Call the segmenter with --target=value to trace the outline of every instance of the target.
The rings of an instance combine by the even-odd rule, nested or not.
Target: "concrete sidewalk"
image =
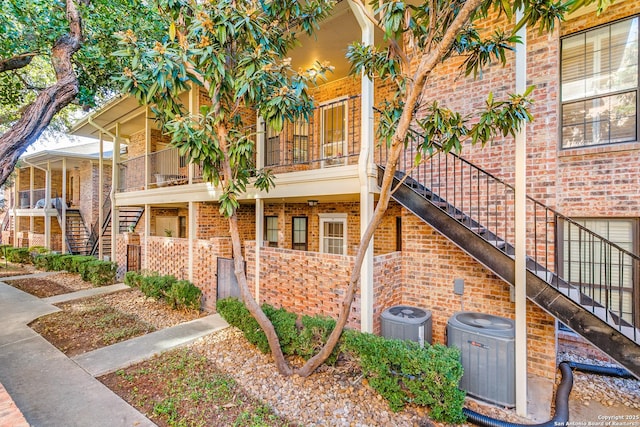
[[[67,357],[27,326],[30,321],[60,310],[49,303],[0,282],[0,374],[0,381],[31,426],[62,427],[78,426],[87,427],[153,426],[153,423],[97,380],[79,364]],[[93,372],[116,369],[129,365],[147,357],[149,353],[142,353],[143,345],[154,348],[154,354],[179,346],[226,326],[223,320],[212,315],[204,318],[132,340],[126,345],[117,345],[110,349],[97,350],[79,362]],[[105,361],[111,358],[115,361]]]

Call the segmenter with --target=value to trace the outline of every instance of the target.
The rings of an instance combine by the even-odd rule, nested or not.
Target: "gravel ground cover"
[[[285,378],[279,375],[274,367],[270,356],[261,353],[244,339],[241,333],[233,327],[200,339],[188,347],[189,353],[206,357],[207,363],[193,364],[191,373],[186,375],[199,376],[202,369],[211,369],[232,379],[235,387],[256,401],[268,405],[277,416],[294,423],[307,426],[441,426],[429,420],[427,411],[420,407],[409,407],[398,413],[393,413],[385,402],[352,367],[323,367],[315,374],[308,378],[295,377]],[[596,421],[597,413],[589,412],[590,408],[605,406],[616,414],[640,414],[640,382],[575,373],[574,378],[575,383],[571,396],[572,404],[588,410],[579,412],[578,417],[594,417],[587,419],[572,418],[575,421]],[[100,297],[102,303],[124,313],[135,313],[139,320],[160,329],[199,317],[207,313],[173,311],[164,304],[147,298],[135,289]],[[513,412],[469,399],[466,406],[478,412],[506,421],[528,423]],[[137,393],[161,397],[165,386],[149,381],[128,385]],[[574,354],[560,354],[559,360],[567,359],[581,362],[598,364],[603,362],[584,358]],[[61,275],[57,278],[60,282],[71,281],[75,278]],[[121,380],[130,381],[131,375],[119,375]],[[252,425],[250,421],[242,421],[239,425]],[[89,299],[74,302],[86,305]],[[262,411],[260,403],[256,403],[256,411]],[[250,419],[250,414],[245,412],[243,417]],[[237,408],[229,406],[230,410],[237,411]]]

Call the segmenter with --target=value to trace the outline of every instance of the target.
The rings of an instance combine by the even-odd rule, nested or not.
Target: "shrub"
[[[83,280],[89,281],[96,286],[101,286],[111,284],[115,281],[115,279],[117,268],[117,264],[111,262],[98,260],[95,259],[92,261],[83,262],[79,264],[79,272]]]
[[[124,279],[124,283],[128,286],[135,288],[139,288],[143,279],[143,275],[135,271],[129,271],[125,273]]]
[[[200,307],[200,302],[202,294],[201,290],[190,282],[186,280],[180,280],[173,283],[168,291],[167,291],[165,296],[168,304],[173,308],[182,308],[198,310]]]
[[[283,308],[277,309],[272,306],[267,304],[263,304],[262,308],[265,314],[272,323],[279,338],[282,350],[284,354],[292,355],[296,353],[298,333],[296,325],[296,315],[287,311]],[[269,351],[267,342],[267,350],[264,352]]]
[[[217,301],[217,310],[224,319],[231,325],[236,327],[242,331],[246,339],[257,347],[261,352],[266,353],[270,350],[266,336],[256,320],[253,318],[248,310],[242,302],[236,298],[226,298]]]
[[[51,251],[50,250],[42,246],[33,246],[28,248],[28,250],[32,257],[32,261],[33,263],[33,259],[39,255],[48,253]]]
[[[92,256],[73,255],[67,258],[65,262],[65,266],[64,270],[65,270],[71,273],[80,273],[80,266],[84,263],[96,261],[96,258]]]
[[[364,376],[368,378],[370,385],[388,401],[392,410],[399,411],[408,402],[431,407],[430,416],[433,420],[451,423],[459,423],[464,421],[462,408],[465,394],[457,388],[463,372],[459,357],[459,350],[438,344],[421,348],[417,343],[380,337],[371,334],[347,331],[343,335],[343,348],[351,353],[359,362]]]
[[[317,353],[324,344],[335,326],[336,321],[328,317],[314,316],[303,316],[301,320],[302,328],[297,339],[297,354],[307,360]],[[338,345],[326,362],[328,364],[335,364],[339,352]]]
[[[19,248],[11,247],[6,249],[6,257],[9,262],[24,264],[28,264],[32,262],[31,255],[28,248]]]
[[[177,280],[174,276],[170,275],[166,276],[162,276],[157,273],[153,273],[149,275],[145,275],[141,281],[139,288],[146,296],[157,300],[161,300],[171,288],[171,287]]]
[[[75,255],[69,254],[63,254],[59,257],[57,257],[52,260],[52,270],[56,271],[60,271],[67,270],[71,268],[71,262],[74,256]]]
[[[36,268],[47,271],[55,271],[55,266],[62,254],[48,253],[46,254],[42,254],[38,255],[33,258],[33,262]]]

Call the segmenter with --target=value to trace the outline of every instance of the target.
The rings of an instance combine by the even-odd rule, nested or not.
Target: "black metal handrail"
[[[264,151],[263,156],[265,168],[281,172],[312,169],[323,167],[338,166],[348,164],[351,158],[357,158],[359,154],[359,140],[358,136],[361,122],[360,113],[360,103],[353,100],[359,99],[361,95],[354,95],[316,107],[307,120],[301,119],[295,122],[285,121],[283,129],[276,134],[271,132],[265,124],[262,130],[264,134]],[[343,111],[336,109],[335,114],[330,114],[330,110],[341,105],[346,105]],[[342,121],[346,126],[331,124]]]
[[[99,219],[94,222],[91,227],[91,232],[88,240],[88,244],[91,248],[89,253],[94,256],[99,246],[99,241],[101,236],[103,236],[109,224],[111,217],[111,199],[110,194],[108,194],[103,203],[102,210],[103,215],[103,219],[102,224],[98,231]],[[107,193],[111,192],[111,187],[109,187]]]
[[[640,273],[640,256],[601,236],[574,220],[565,216],[527,195],[526,199],[527,255],[527,268],[550,285],[558,289],[635,341],[640,340],[638,329],[640,320],[638,277]],[[417,142],[425,137],[413,130],[409,134],[410,141],[398,165],[398,171],[420,185],[424,197],[441,208],[458,221],[508,255],[514,257],[515,225],[515,188],[507,183],[452,152],[444,154],[437,145],[433,155],[414,167]],[[381,143],[375,160],[382,165],[386,164],[387,144]]]

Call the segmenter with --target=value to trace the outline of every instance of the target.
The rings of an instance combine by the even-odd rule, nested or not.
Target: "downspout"
[[[31,163],[24,159],[22,159],[22,162],[31,167],[30,181],[30,204],[33,204],[33,183],[34,179],[33,168],[41,170],[45,172],[45,206],[43,210],[45,226],[45,245],[47,245],[47,216],[46,211],[48,208],[50,201],[50,187],[47,191],[47,186],[50,186],[50,181],[49,174],[49,170],[36,165]],[[18,222],[15,216],[15,227],[14,244],[17,244],[17,226]],[[33,232],[33,216],[31,216],[30,223],[30,232]],[[51,246],[47,246],[48,249]]]
[[[369,176],[369,171],[372,164],[373,121],[374,86],[372,81],[362,72],[361,77],[361,145],[358,163],[358,172],[360,184],[360,235],[364,233],[373,216],[374,206],[373,183]],[[360,291],[361,299],[360,303],[361,331],[372,333],[374,321],[373,317],[374,299],[373,248],[373,238],[372,238],[365,255],[361,270]],[[366,16],[363,6],[347,0],[361,29],[362,43],[368,45],[374,45],[374,30],[372,22]]]
[[[100,132],[105,134],[112,138],[113,142],[112,165],[112,184],[110,194],[111,208],[112,212],[111,219],[111,232],[112,236],[111,241],[111,261],[115,263],[116,249],[116,237],[119,231],[119,223],[118,212],[115,201],[115,194],[117,185],[119,156],[119,152],[120,148],[119,143],[119,139],[124,139],[130,146],[130,139],[121,137],[119,134],[119,123],[116,124],[116,135],[110,132],[98,124],[94,122],[90,114],[87,118],[87,123]],[[102,222],[100,222],[99,231],[100,236],[102,233]],[[100,212],[102,212],[102,200],[100,200]]]
[[[523,123],[515,138],[515,359],[516,381],[516,411],[519,416],[527,417],[527,329],[526,262],[526,178],[527,171],[526,164],[526,123]],[[525,24],[517,33],[522,42],[516,46],[515,61],[515,92],[521,94],[526,91],[527,67],[527,28]],[[524,17],[522,8],[516,12],[516,23]]]

